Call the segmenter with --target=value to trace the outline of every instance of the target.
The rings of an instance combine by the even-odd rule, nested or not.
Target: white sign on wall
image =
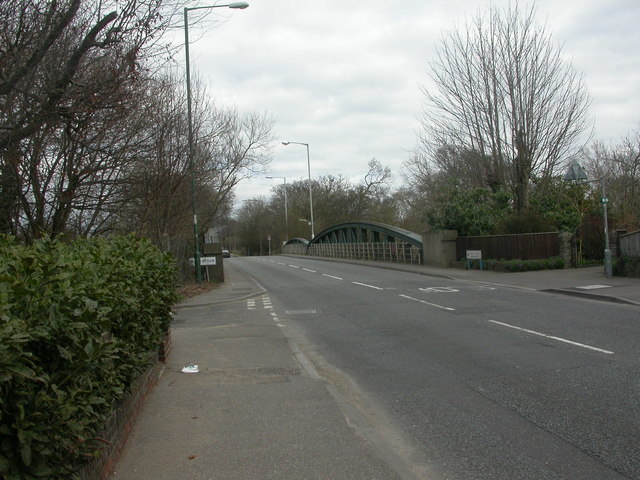
[[[212,257],[201,257],[200,260],[200,265],[202,266],[217,265],[215,256],[210,256]],[[195,265],[195,261],[194,258],[190,258],[190,263],[193,267]]]

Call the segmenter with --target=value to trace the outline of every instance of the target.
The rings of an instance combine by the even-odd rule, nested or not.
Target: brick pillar
[[[564,261],[565,267],[563,268],[569,268],[574,267],[572,259],[575,258],[572,251],[574,244],[572,241],[573,235],[568,232],[561,232],[558,234],[559,242],[559,252]]]

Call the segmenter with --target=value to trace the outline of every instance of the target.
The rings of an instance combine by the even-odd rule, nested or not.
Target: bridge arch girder
[[[351,222],[345,222],[333,225],[320,232],[309,242],[309,246],[327,243],[380,243],[384,242],[395,243],[407,243],[421,250],[423,246],[422,240],[422,236],[411,231],[394,226],[377,222],[363,221],[353,221]]]

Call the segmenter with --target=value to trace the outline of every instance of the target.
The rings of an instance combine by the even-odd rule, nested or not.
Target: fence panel
[[[627,234],[619,236],[621,254],[624,256],[640,256],[640,230]]]
[[[560,256],[560,245],[558,232],[539,233],[514,235],[503,235],[468,237],[460,237],[456,239],[456,256],[458,260],[465,259],[467,250],[481,250],[483,259],[507,260],[512,259],[540,259]]]

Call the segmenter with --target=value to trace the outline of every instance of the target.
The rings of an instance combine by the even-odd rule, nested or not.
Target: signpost
[[[483,270],[482,255],[482,251],[480,250],[466,250],[467,269],[471,269],[470,260],[479,260],[480,264],[480,270]]]
[[[202,256],[204,257],[200,257],[200,265],[202,266],[217,265],[216,261],[216,257],[214,256],[206,257],[208,256]],[[195,265],[195,261],[194,258],[190,258],[190,261],[191,265]]]

